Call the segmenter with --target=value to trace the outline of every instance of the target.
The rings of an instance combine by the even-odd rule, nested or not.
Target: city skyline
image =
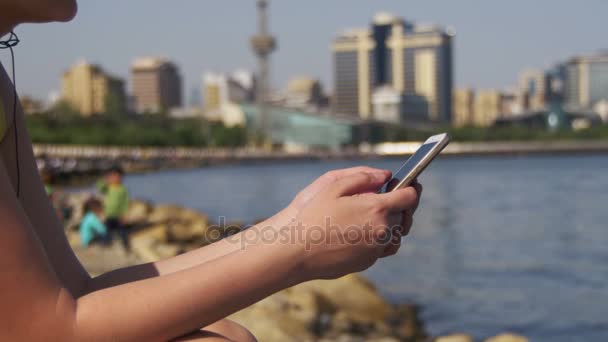
[[[532,4],[522,1],[487,4],[479,0],[462,1],[457,4],[434,1],[377,1],[372,3],[351,0],[348,15],[341,13],[347,1],[335,1],[330,4],[311,2],[304,4],[288,0],[270,2],[270,25],[279,42],[279,49],[272,59],[272,84],[274,88],[284,88],[290,78],[299,74],[320,78],[330,91],[333,84],[332,73],[331,40],[346,28],[364,26],[376,12],[388,11],[412,21],[435,23],[455,30],[455,87],[502,88],[516,85],[519,72],[529,68],[544,68],[572,56],[601,50],[601,16],[608,4],[592,0],[582,6],[566,1],[540,1]],[[182,1],[179,7],[158,1],[119,3],[115,0],[102,3],[81,2],[80,16],[71,24],[53,24],[42,30],[40,26],[30,25],[17,28],[23,43],[17,50],[18,87],[21,94],[46,99],[49,92],[60,90],[59,76],[78,60],[83,58],[101,65],[112,74],[128,80],[130,63],[137,57],[149,55],[162,55],[176,62],[184,74],[186,95],[195,86],[200,88],[200,75],[206,71],[228,71],[244,67],[255,71],[255,57],[249,50],[248,39],[255,30],[255,3],[231,1],[207,2]],[[146,19],[134,18],[137,13],[143,13],[142,6],[146,8]],[[1,55],[0,60],[9,68],[7,55]],[[488,61],[500,61],[500,68]],[[577,25],[564,25],[569,22],[577,22]],[[318,17],[321,6],[324,14]],[[111,25],[107,25],[111,14]]]

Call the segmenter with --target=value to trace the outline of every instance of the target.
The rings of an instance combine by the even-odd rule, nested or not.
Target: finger
[[[401,246],[401,242],[402,240],[400,236],[396,235],[393,238],[393,239],[389,245],[385,248],[381,256],[381,258],[385,258],[397,254]]]
[[[414,209],[419,197],[416,191],[413,187],[409,187],[397,190],[389,193],[377,194],[371,195],[367,197],[371,201],[377,201],[374,205],[380,205],[381,208],[386,210],[403,212],[409,209]]]
[[[416,182],[413,185],[418,195],[418,200],[414,209],[414,212],[418,209],[423,191],[423,187],[420,183]]]
[[[321,177],[326,184],[330,184],[342,178],[350,176],[359,173],[383,173],[390,174],[390,171],[366,166],[359,166],[355,167],[344,169],[333,170],[326,173]]]
[[[375,191],[387,181],[390,175],[384,172],[370,173],[360,172],[343,178],[338,180],[331,186],[330,190],[336,198]]]
[[[413,225],[413,219],[412,210],[406,210],[403,214],[401,225],[401,229],[400,232],[402,236],[408,236],[410,232]]]

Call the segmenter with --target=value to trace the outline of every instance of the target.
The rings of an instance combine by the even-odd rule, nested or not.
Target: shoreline
[[[60,185],[85,185],[118,163],[128,174],[137,174],[171,170],[190,170],[208,167],[231,165],[253,165],[269,163],[314,162],[333,160],[370,160],[404,158],[414,153],[420,146],[421,142],[403,142],[401,143],[386,143],[354,149],[347,149],[340,151],[293,152],[271,151],[250,148],[234,149],[159,148],[115,147],[60,145],[34,145],[34,152],[40,169],[47,168],[52,170]],[[608,154],[608,141],[551,141],[543,142],[473,142],[469,143],[453,142],[442,152],[441,158],[451,158],[487,156],[503,157],[507,156],[550,155],[589,155]]]

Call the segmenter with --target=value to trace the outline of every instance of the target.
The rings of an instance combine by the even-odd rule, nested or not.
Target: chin
[[[76,0],[62,0],[60,6],[56,6],[53,8],[54,16],[53,20],[62,22],[66,22],[72,20],[76,16],[78,8]]]

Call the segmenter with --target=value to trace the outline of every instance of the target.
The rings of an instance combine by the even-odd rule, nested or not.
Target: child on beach
[[[107,231],[106,227],[102,221],[103,213],[103,204],[99,200],[92,198],[85,202],[84,207],[84,212],[85,214],[81,222],[79,232],[82,246],[87,247],[92,243],[99,242],[106,243]]]
[[[111,236],[116,235],[120,236],[125,250],[130,250],[130,246],[128,237],[128,233],[124,224],[123,216],[125,215],[129,207],[129,195],[127,190],[122,181],[124,171],[119,167],[113,167],[106,175],[104,179],[100,180],[97,184],[98,191],[104,196],[103,202],[105,218],[106,216],[105,224]]]

